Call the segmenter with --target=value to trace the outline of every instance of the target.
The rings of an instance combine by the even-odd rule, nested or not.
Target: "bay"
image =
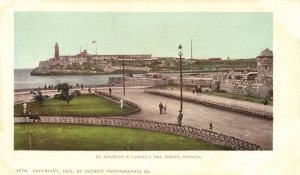
[[[122,74],[116,74],[94,75],[74,75],[52,76],[31,76],[30,73],[32,69],[14,69],[14,88],[15,90],[20,89],[43,88],[44,88],[45,84],[46,86],[51,85],[55,86],[59,83],[67,83],[74,86],[78,83],[79,85],[82,84],[85,86],[102,85],[108,85],[108,81],[109,77],[122,77]],[[143,77],[144,74],[135,74],[132,76],[137,77]],[[171,73],[169,74],[164,74],[167,76],[175,76],[178,74]]]
[[[73,75],[51,76],[31,76],[30,73],[32,69],[14,69],[14,89],[23,89],[36,88],[41,87],[39,88],[44,88],[45,85],[51,85],[55,86],[59,83],[67,83],[74,86],[78,83],[79,85],[82,84],[85,86],[100,85],[107,85],[109,77],[120,77],[123,75],[121,74],[116,74],[94,75]],[[134,76],[138,77],[142,77],[144,75],[140,74],[134,74]]]

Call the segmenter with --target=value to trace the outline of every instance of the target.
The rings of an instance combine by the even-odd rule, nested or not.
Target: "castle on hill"
[[[128,55],[96,55],[98,54],[93,55],[88,53],[87,50],[80,51],[80,53],[76,55],[67,55],[69,56],[59,54],[59,48],[58,43],[55,43],[54,50],[54,58],[49,58],[48,60],[42,61],[39,62],[39,67],[42,68],[47,68],[51,66],[66,66],[74,64],[79,64],[81,65],[85,63],[106,63],[108,64],[114,62],[114,61],[125,60],[126,62],[131,61],[135,62],[137,61],[148,62],[152,60],[151,55],[151,54]]]

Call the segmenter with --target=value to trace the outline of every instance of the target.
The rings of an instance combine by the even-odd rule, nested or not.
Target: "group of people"
[[[50,89],[54,89],[54,87],[51,83],[51,86],[49,83],[48,87],[49,91]],[[47,90],[47,85],[45,83],[44,89]]]
[[[98,91],[97,85],[94,89],[94,92],[95,94],[99,92]],[[92,92],[90,86],[88,89],[88,93],[91,94]]]
[[[160,102],[159,107],[160,114],[167,114],[167,105],[165,104],[164,106],[162,102]]]

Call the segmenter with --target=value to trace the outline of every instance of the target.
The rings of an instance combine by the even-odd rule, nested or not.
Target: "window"
[[[268,66],[265,66],[265,70],[268,70],[267,67]]]

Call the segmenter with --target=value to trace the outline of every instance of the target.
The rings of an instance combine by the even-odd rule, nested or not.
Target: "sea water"
[[[59,83],[67,83],[71,85],[82,84],[85,86],[88,85],[107,85],[109,77],[120,77],[123,75],[121,74],[116,74],[94,75],[72,75],[50,76],[31,76],[30,73],[32,69],[14,69],[14,89],[21,89],[36,88],[41,87],[39,88],[44,88],[45,84],[46,85],[48,89],[48,85],[52,85],[54,86],[58,84]],[[139,77],[144,76],[141,74],[136,74],[133,76]]]
[[[49,76],[31,76],[30,73],[32,69],[14,69],[14,89],[19,89],[40,88],[44,88],[46,84],[46,86],[51,85],[55,86],[59,83],[67,83],[71,85],[82,84],[85,86],[102,85],[108,85],[108,81],[109,77],[122,77],[122,74],[114,74],[92,75],[71,75]],[[134,77],[143,77],[143,74],[133,74]],[[176,74],[173,73],[169,74],[163,74],[166,76],[176,76],[174,75]]]

